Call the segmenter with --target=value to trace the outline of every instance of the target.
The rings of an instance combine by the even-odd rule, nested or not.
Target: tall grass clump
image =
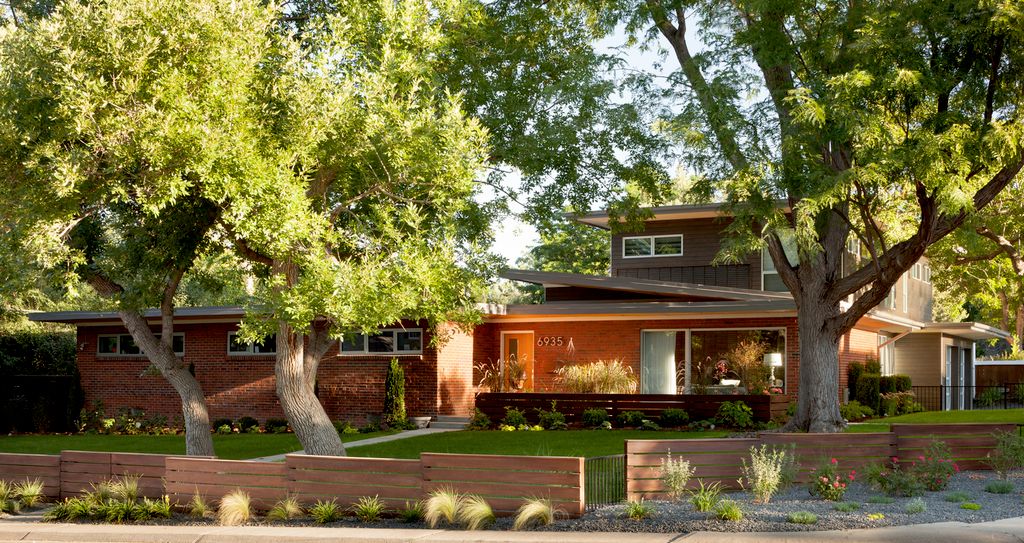
[[[759,448],[751,446],[750,453],[750,465],[744,458],[742,469],[743,476],[742,481],[749,489],[754,496],[756,503],[767,504],[783,483],[783,471],[787,463],[786,459],[787,451],[763,445]]]
[[[26,479],[25,481],[18,483],[14,486],[13,491],[22,507],[32,508],[44,501],[44,485],[42,481],[38,479],[30,480]]]
[[[317,524],[325,524],[341,520],[343,515],[336,501],[332,499],[329,501],[317,501],[309,510],[310,515]]]
[[[624,365],[620,359],[608,361],[602,360],[587,364],[567,365],[557,370],[555,379],[559,386],[567,392],[578,393],[595,393],[618,394],[634,393],[637,388],[637,379],[630,367]]]
[[[529,498],[518,510],[513,525],[513,530],[520,530],[528,527],[537,526],[546,526],[552,524],[559,513],[554,507],[550,499],[539,498]]]
[[[714,514],[719,520],[737,522],[743,519],[743,511],[739,504],[733,500],[721,500],[714,508]]]
[[[124,476],[117,480],[110,483],[110,488],[113,498],[120,501],[129,502],[134,502],[138,499],[139,493],[139,476]]]
[[[193,496],[186,506],[189,515],[195,518],[205,518],[211,516],[213,511],[209,504],[198,491]]]
[[[230,526],[237,526],[249,521],[252,517],[252,505],[250,495],[241,490],[237,489],[223,496],[220,501],[217,513],[218,520],[221,525]]]
[[[303,509],[296,498],[290,496],[277,502],[268,512],[266,516],[267,520],[274,521],[284,521],[299,518],[303,516]]]
[[[690,502],[696,512],[709,512],[718,504],[722,488],[719,482],[714,482],[709,485],[705,485],[703,481],[698,479],[699,488],[690,492]]]
[[[688,461],[681,458],[673,459],[670,449],[667,454],[667,458],[662,460],[661,471],[661,476],[670,497],[673,501],[677,501],[683,496],[686,491],[686,487],[691,477],[693,476],[694,470]]]
[[[431,492],[424,504],[424,519],[431,528],[435,527],[442,521],[453,525],[457,520],[459,509],[461,508],[463,497],[451,488],[440,488]]]
[[[469,530],[479,530],[484,528],[491,524],[495,521],[495,515],[491,507],[482,497],[474,495],[469,495],[464,498],[458,512],[457,517],[459,521]]]
[[[648,518],[654,514],[654,508],[641,498],[636,501],[631,501],[627,503],[624,513],[626,517],[632,520],[640,520]]]
[[[380,520],[386,510],[386,504],[377,496],[371,497],[361,497],[356,503],[352,505],[351,509],[356,518],[363,522],[373,522]]]
[[[405,506],[398,511],[398,516],[403,522],[412,523],[422,520],[424,516],[424,508],[423,503],[419,501],[411,502],[406,501]]]
[[[0,480],[0,515],[5,514],[15,514],[19,512],[21,504],[17,496],[15,487],[4,480]]]

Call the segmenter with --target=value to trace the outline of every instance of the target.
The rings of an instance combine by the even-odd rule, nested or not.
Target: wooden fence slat
[[[25,466],[55,467],[59,468],[60,464],[60,455],[54,455],[30,454],[10,453],[0,453],[0,466],[16,465]]]
[[[363,485],[348,484],[342,485],[313,483],[309,482],[303,482],[290,485],[288,489],[292,495],[300,496],[307,502],[311,496],[322,497],[349,497],[357,499],[360,497],[373,496],[384,498],[401,499],[415,501],[422,497],[421,486],[409,487],[380,486],[371,484]]]
[[[397,473],[418,474],[420,469],[420,461],[405,459],[388,459],[345,457],[319,457],[303,455],[286,455],[286,464],[292,469],[324,470],[335,471],[350,471],[388,473]]]
[[[424,467],[439,468],[451,468],[462,469],[467,468],[496,469],[499,464],[501,470],[539,471],[557,471],[580,472],[580,462],[579,458],[526,456],[476,455],[451,454],[447,453],[421,453],[421,462]]]
[[[541,484],[556,486],[578,486],[579,478],[578,474],[553,472],[489,471],[482,473],[478,470],[438,469],[427,467],[423,469],[422,481],[476,480],[486,480],[496,484],[502,483]]]

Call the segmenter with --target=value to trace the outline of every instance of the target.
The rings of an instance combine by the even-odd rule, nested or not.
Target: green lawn
[[[856,433],[867,432],[888,432],[891,423],[917,423],[921,424],[946,423],[1005,423],[1024,424],[1024,409],[1007,409],[1005,410],[979,410],[957,411],[931,411],[884,418],[870,419],[860,424],[852,424],[847,431]]]
[[[170,454],[183,454],[185,450],[184,436],[163,436],[141,435],[136,436],[114,435],[17,435],[13,436],[0,436],[0,452],[20,453],[55,454],[63,450],[101,451]],[[294,434],[241,434],[213,435],[215,450],[219,458],[230,459],[243,459],[287,453],[302,449]],[[389,434],[394,432],[377,432],[365,434],[344,434],[342,440],[347,442]]]
[[[579,430],[574,431],[509,432],[495,431],[460,431],[420,436],[384,443],[351,448],[348,452],[349,456],[395,458],[418,458],[421,452],[524,455],[531,456],[579,456],[592,457],[623,453],[625,439],[677,439],[722,437],[730,433],[725,431],[683,432],[657,432],[633,430]]]

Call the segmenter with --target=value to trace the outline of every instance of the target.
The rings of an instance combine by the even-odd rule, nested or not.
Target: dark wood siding
[[[616,270],[615,275],[621,277],[690,283],[707,285],[749,289],[752,284],[750,276],[750,267],[747,263],[742,265],[698,266],[630,268]]]
[[[708,301],[720,300],[724,298],[687,296],[683,295],[673,296],[602,289],[582,287],[546,287],[545,292],[545,298],[546,302],[569,301],[599,301],[618,300],[641,301]]]

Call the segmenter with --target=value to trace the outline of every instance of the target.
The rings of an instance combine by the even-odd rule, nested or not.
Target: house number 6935
[[[537,341],[537,346],[563,346],[565,342],[563,336],[540,336]]]

